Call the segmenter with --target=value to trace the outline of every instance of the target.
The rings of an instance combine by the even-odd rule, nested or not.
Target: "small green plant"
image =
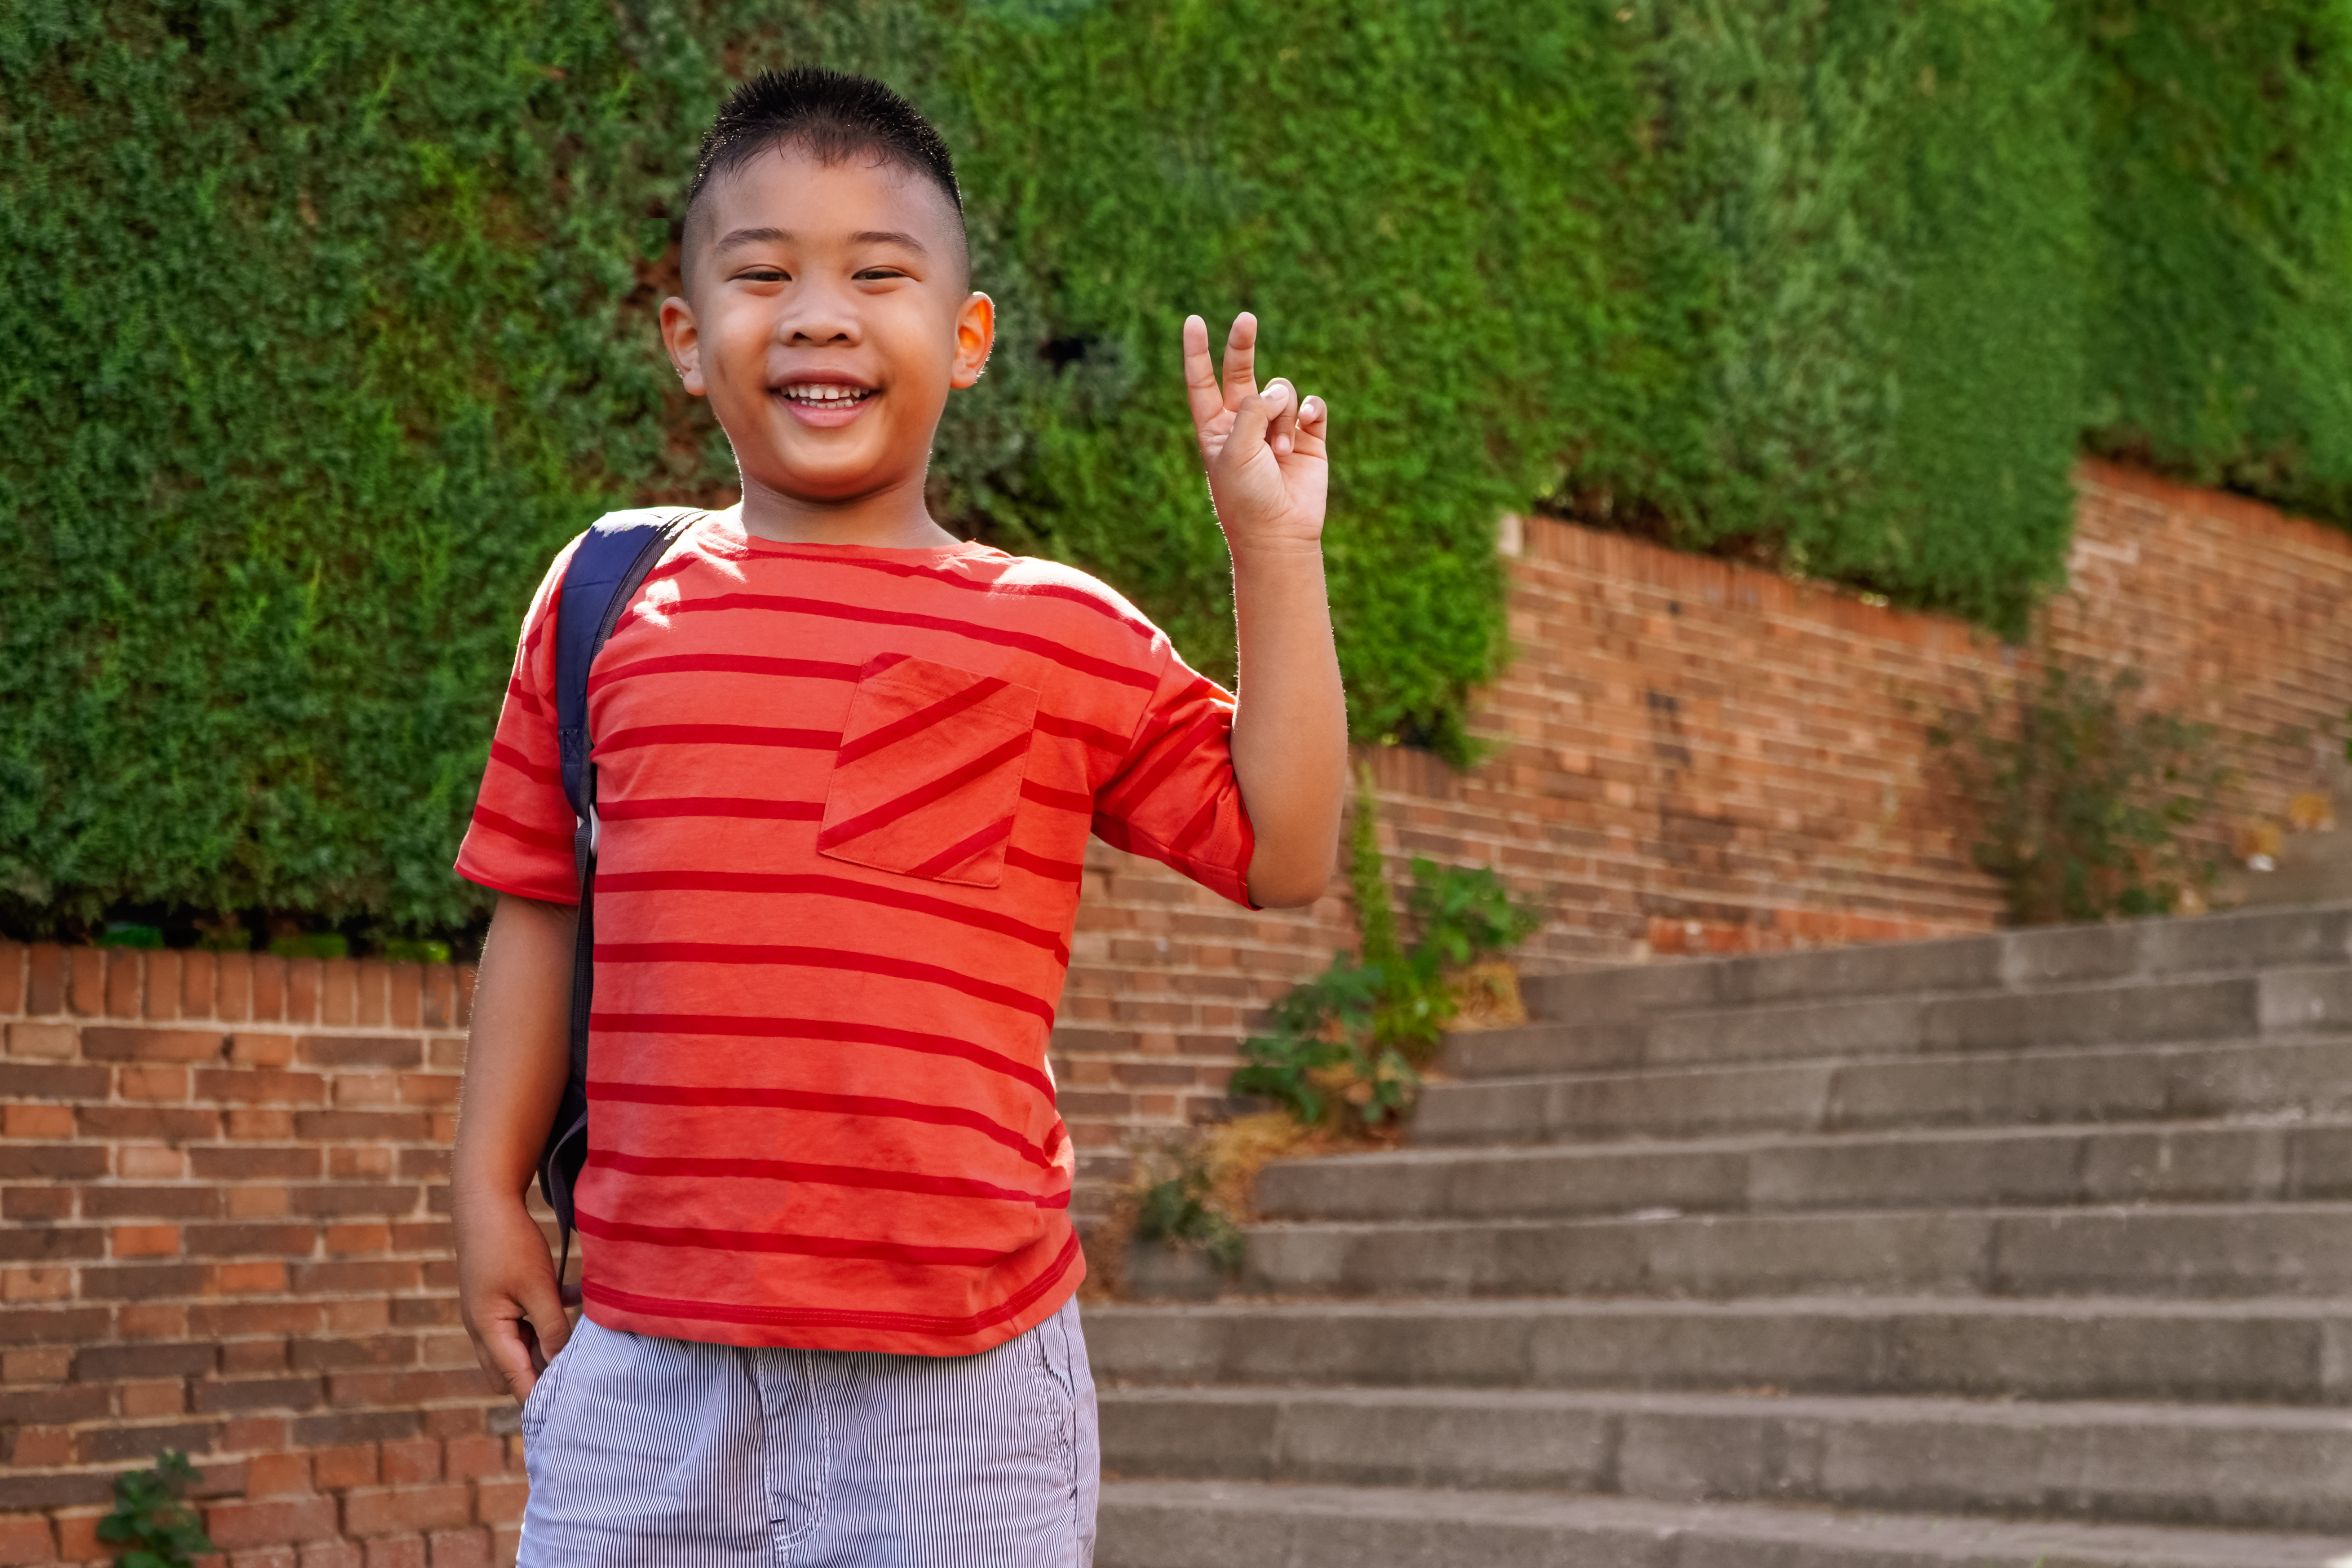
[[[1381,969],[1359,966],[1343,951],[1322,975],[1292,988],[1272,1009],[1272,1034],[1246,1040],[1240,1050],[1245,1064],[1230,1079],[1230,1092],[1269,1098],[1303,1124],[1320,1124],[1332,1106],[1332,1095],[1349,1079],[1359,1059],[1358,1042],[1369,1037],[1382,975]]]
[[[198,1473],[183,1452],[166,1448],[160,1453],[155,1468],[124,1472],[114,1479],[116,1508],[98,1522],[97,1534],[100,1541],[131,1548],[116,1559],[121,1568],[191,1568],[194,1557],[217,1551],[184,1500],[185,1489],[198,1479]]]
[[[1539,930],[1545,918],[1542,910],[1512,902],[1499,876],[1490,868],[1440,867],[1423,858],[1411,862],[1416,884],[1408,903],[1423,931],[1415,957],[1444,968],[1463,968],[1517,945]]]
[[[1190,1144],[1178,1144],[1141,1162],[1137,1185],[1135,1237],[1181,1249],[1205,1251],[1226,1274],[1239,1271],[1245,1240],[1238,1225],[1212,1203],[1213,1179],[1200,1151]]]
[[[1384,1126],[1409,1109],[1420,1088],[1419,1069],[1432,1061],[1456,1011],[1451,974],[1524,940],[1543,922],[1541,910],[1514,904],[1492,868],[1448,868],[1418,857],[1411,864],[1416,886],[1408,900],[1421,933],[1409,952],[1402,946],[1378,845],[1376,804],[1368,770],[1360,773],[1349,866],[1362,958],[1339,952],[1324,973],[1294,988],[1272,1009],[1273,1034],[1244,1040],[1230,1091],[1270,1099],[1310,1126],[1351,1116],[1367,1127]]]
[[[1931,742],[1948,752],[1959,784],[1980,814],[1974,861],[2002,880],[2011,921],[2023,924],[2167,913],[2212,883],[2218,871],[2189,834],[2217,808],[2237,773],[2222,754],[2218,730],[2171,710],[2145,709],[2136,700],[2142,680],[2134,670],[2111,675],[2053,659],[2036,687],[2020,686],[2010,703],[1988,696],[1976,710],[1956,713],[1930,732]]]
[[[1390,967],[1360,964],[1342,951],[1322,974],[1290,990],[1272,1011],[1273,1034],[1246,1040],[1240,1050],[1245,1063],[1230,1080],[1231,1091],[1271,1099],[1304,1124],[1317,1125],[1350,1112],[1368,1126],[1380,1126],[1408,1107],[1418,1088],[1418,1076],[1403,1054],[1382,1037],[1382,1016],[1390,1011]]]

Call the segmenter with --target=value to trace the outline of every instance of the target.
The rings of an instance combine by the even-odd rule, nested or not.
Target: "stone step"
[[[2270,874],[2242,874],[2231,879],[2227,889],[2251,905],[2297,905],[2344,899],[2352,889],[2352,836],[2338,834],[2327,836],[2340,842],[2330,846],[2328,854],[2300,864],[2284,865]]]
[[[1174,1481],[1106,1484],[1101,1498],[1098,1568],[2329,1568],[2351,1544],[2343,1538],[2139,1526],[2047,1523],[1841,1512],[1784,1505],[1682,1503],[1535,1494]]]
[[[2164,919],[2033,928],[1969,938],[1857,946],[1713,960],[1685,960],[1528,978],[1521,982],[1530,1010],[1539,1018],[1592,1023],[1635,1021],[1678,1011],[1733,1008],[1835,997],[2021,989],[2139,978],[2167,979],[2295,965],[2342,963],[2352,958],[2352,902],[2187,919]]]
[[[1591,1022],[1571,1012],[1552,1016],[1573,1020],[1457,1035],[1448,1040],[1444,1068],[1457,1079],[1515,1078],[1607,1069],[1778,1059],[1870,1058],[1943,1052],[2008,1051],[2231,1039],[2287,1030],[2308,1032],[2352,1028],[2352,964],[2342,963],[2179,979],[2139,979],[2028,991],[1938,994],[1919,992],[1679,1012],[1639,1021]]]
[[[1244,1276],[1246,1288],[1272,1294],[1372,1296],[1657,1296],[1726,1299],[1743,1295],[1873,1293],[2018,1296],[2125,1295],[2203,1297],[2352,1296],[2352,1205],[2315,1203],[2034,1209],[1957,1209],[1473,1221],[1273,1224],[1250,1227]]]
[[[1913,1126],[1994,1126],[2113,1121],[2207,1119],[2264,1114],[2322,1118],[2352,1116],[2352,1051],[2344,1038],[2322,1036],[2208,1044],[1951,1055],[1854,1062],[1823,1060],[1430,1083],[1414,1114],[1413,1139],[1423,1145],[1517,1145],[1628,1137],[1677,1138],[1740,1132],[1822,1132]]]
[[[1100,1401],[1104,1469],[1122,1476],[1328,1485],[1568,1491],[1675,1500],[1803,1502],[1845,1507],[2306,1531],[2352,1531],[2352,1414],[2330,1410],[2108,1403],[2056,1404],[1923,1399],[1444,1389],[1105,1389]]]
[[[1729,1301],[1658,1300],[1226,1301],[1190,1306],[1095,1305],[1085,1314],[1090,1359],[1106,1385],[1227,1384],[1704,1391],[1772,1389],[1795,1394],[1919,1394],[2043,1400],[2244,1401],[2298,1405],[2352,1404],[2352,1300],[2154,1301],[2119,1299],[1997,1300],[1810,1297]]]
[[[2352,830],[2341,828],[2293,834],[2286,839],[2279,864],[2269,873],[2242,869],[2224,877],[2221,891],[2251,907],[2315,903],[2352,898]]]
[[[1772,1138],[1749,1137],[1501,1150],[1429,1148],[1281,1162],[1262,1171],[1255,1188],[1258,1211],[1267,1220],[1427,1220],[1619,1215],[1662,1208],[1684,1212],[1767,1212],[1842,1207],[1899,1208],[2352,1199],[2352,1120],[2324,1122],[2108,1123],[2021,1129],[1950,1129]]]

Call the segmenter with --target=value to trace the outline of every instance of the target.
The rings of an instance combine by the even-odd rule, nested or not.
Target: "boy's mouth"
[[[878,389],[848,383],[803,380],[784,383],[773,388],[773,395],[785,404],[794,420],[804,427],[828,429],[845,426],[862,416],[863,407],[879,395]]]

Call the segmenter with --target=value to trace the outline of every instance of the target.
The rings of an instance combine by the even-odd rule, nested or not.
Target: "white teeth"
[[[820,405],[841,405],[856,403],[868,394],[868,389],[835,384],[793,384],[781,389],[785,396],[793,400]]]

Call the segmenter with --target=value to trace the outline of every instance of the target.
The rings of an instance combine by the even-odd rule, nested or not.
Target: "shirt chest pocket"
[[[1031,689],[917,658],[885,654],[865,666],[853,694],[827,791],[816,848],[833,859],[947,882],[992,889],[1000,882],[1033,734],[1038,693]]]

